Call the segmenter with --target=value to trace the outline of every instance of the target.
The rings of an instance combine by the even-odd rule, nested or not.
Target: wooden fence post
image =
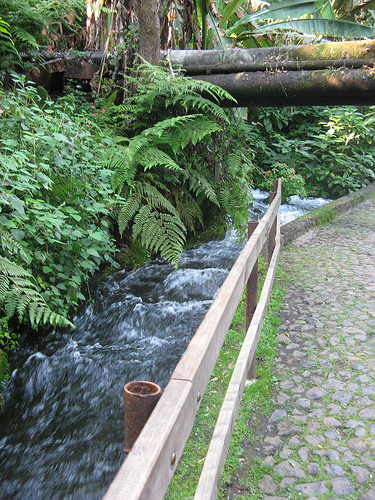
[[[273,251],[275,247],[276,227],[276,218],[274,222],[272,225],[269,233],[268,248],[268,265],[270,264],[272,257]],[[269,204],[270,206],[276,196],[277,192],[278,180],[274,178],[273,185],[273,190],[274,191],[270,192],[269,199]]]
[[[258,280],[258,258],[250,275],[247,283],[246,302],[246,332],[247,332],[254,314],[257,304]],[[248,238],[249,240],[252,234],[259,223],[255,221],[248,221]],[[248,375],[249,380],[255,378],[255,355],[251,363]]]

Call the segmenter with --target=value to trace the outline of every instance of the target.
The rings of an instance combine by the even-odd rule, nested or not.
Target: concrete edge
[[[281,227],[281,247],[286,246],[298,237],[325,221],[330,221],[359,203],[371,197],[375,192],[375,183],[372,183],[355,192],[326,204],[306,215]]]

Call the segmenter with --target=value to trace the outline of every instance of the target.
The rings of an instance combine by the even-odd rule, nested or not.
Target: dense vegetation
[[[222,110],[216,103],[225,94],[221,89],[185,78],[166,69],[142,65],[136,78],[123,75],[133,92],[120,106],[114,106],[115,92],[95,100],[89,96],[80,95],[67,85],[65,95],[52,100],[43,89],[25,85],[21,78],[15,76],[13,88],[0,86],[0,266],[0,374],[7,371],[6,351],[16,344],[21,333],[32,329],[41,332],[53,327],[71,326],[70,314],[84,300],[90,300],[90,279],[106,267],[136,266],[156,255],[164,258],[177,267],[182,248],[201,239],[219,237],[229,226],[234,226],[240,238],[245,233],[251,186],[269,190],[275,177],[282,177],[284,201],[292,194],[336,197],[361,187],[374,179],[373,145],[375,108],[269,108],[248,110],[247,119],[242,113]],[[295,44],[298,33],[307,34],[312,25],[351,27],[355,33],[366,33],[372,23],[371,2],[365,2],[359,10],[357,2],[275,2],[255,15],[246,11],[246,3],[233,0],[227,3],[218,1],[216,14],[202,1],[195,30],[204,32],[203,47],[221,47],[228,43],[246,47],[271,45],[280,41],[280,35],[289,29],[288,40]],[[70,47],[84,48],[85,0],[70,0],[63,5],[45,0],[5,0],[0,6],[0,72],[5,83],[12,67],[22,68],[21,50],[42,48],[65,50]],[[302,15],[305,23],[273,27],[276,37],[269,36],[269,20],[280,21],[297,18]],[[174,44],[179,47],[182,25],[174,33]],[[348,26],[362,16],[368,25]]]

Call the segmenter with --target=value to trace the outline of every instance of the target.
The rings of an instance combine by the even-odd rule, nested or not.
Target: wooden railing
[[[239,302],[267,238],[269,242],[269,267],[260,298],[256,308],[250,304],[252,318],[236,363],[215,429],[195,495],[195,500],[204,500],[215,499],[221,474],[247,376],[252,365],[257,343],[262,326],[274,280],[280,248],[280,224],[277,212],[281,202],[281,180],[275,182],[269,209],[252,233],[218,293],[210,308],[175,369],[165,390],[129,454],[117,474],[104,497],[105,500],[162,500],[170,482],[189,436],[204,392],[208,383],[221,348]],[[254,274],[250,282],[254,280]]]

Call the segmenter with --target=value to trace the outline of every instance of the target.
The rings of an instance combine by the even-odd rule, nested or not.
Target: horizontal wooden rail
[[[203,395],[210,378],[219,353],[248,279],[276,218],[281,201],[281,182],[279,181],[277,193],[268,210],[252,234],[236,261],[202,322],[173,373],[169,383],[128,456],[122,465],[104,497],[105,500],[162,500],[170,482],[189,436]]]
[[[206,458],[195,495],[193,500],[215,500],[220,479],[228,450],[233,429],[248,373],[253,359],[272,290],[280,251],[280,222],[278,215],[278,220],[275,246],[260,298],[239,354],[221,409]]]

